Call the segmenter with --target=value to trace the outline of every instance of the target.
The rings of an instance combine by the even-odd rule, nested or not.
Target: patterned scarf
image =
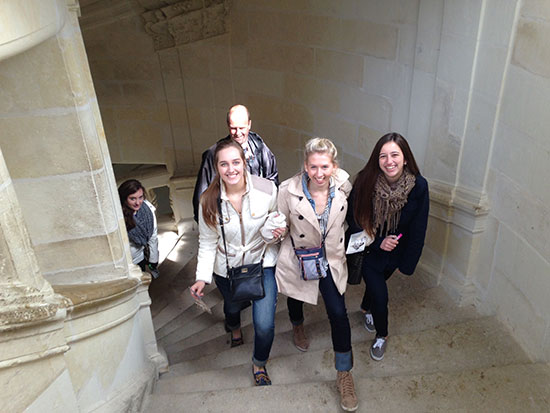
[[[378,176],[374,188],[373,202],[374,220],[373,224],[375,231],[385,235],[395,231],[399,223],[401,211],[404,206],[407,202],[408,196],[414,186],[417,178],[406,169],[405,168],[399,180],[392,185],[390,185],[381,172]]]
[[[154,227],[153,213],[144,201],[137,213],[134,215],[134,219],[136,226],[129,231],[128,232],[129,239],[135,244],[141,246],[146,246],[153,233]]]

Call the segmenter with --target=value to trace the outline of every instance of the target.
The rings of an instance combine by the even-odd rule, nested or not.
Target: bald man
[[[227,114],[227,123],[229,131],[229,135],[225,138],[232,138],[241,145],[244,151],[247,162],[247,167],[251,174],[266,178],[272,180],[277,185],[279,184],[278,175],[278,171],[274,155],[259,135],[254,132],[250,131],[251,125],[250,115],[248,109],[242,105],[235,105],[230,108]],[[200,197],[214,178],[216,171],[214,164],[214,153],[217,143],[213,145],[202,154],[202,161],[199,170],[193,196],[194,219],[198,222],[198,210]]]

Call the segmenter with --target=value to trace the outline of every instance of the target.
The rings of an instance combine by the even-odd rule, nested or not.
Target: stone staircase
[[[345,296],[352,330],[354,360],[353,372],[359,401],[359,411],[466,411],[543,412],[550,411],[550,365],[542,363],[533,363],[496,318],[479,316],[473,307],[456,307],[439,287],[426,285],[418,278],[396,274],[390,280],[390,336],[384,361],[376,362],[370,358],[369,349],[374,335],[363,328],[359,307],[364,286],[350,286]],[[221,295],[214,286],[208,286],[204,300],[212,309],[212,315],[203,312],[194,304],[187,290],[194,280],[196,239],[192,236],[179,242],[180,246],[161,266],[162,277],[151,285],[152,311],[158,344],[166,351],[170,364],[169,372],[163,374],[143,407],[146,412],[287,412],[295,411],[340,412],[329,325],[322,300],[318,306],[305,305],[306,330],[311,342],[310,351],[301,354],[293,345],[284,296],[279,297],[276,318],[276,333],[268,369],[273,385],[259,388],[254,386],[251,370],[253,332],[250,306],[241,313],[245,345],[230,349],[228,333],[224,331]]]

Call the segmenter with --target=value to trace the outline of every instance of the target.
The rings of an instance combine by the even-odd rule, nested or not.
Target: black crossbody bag
[[[230,267],[228,262],[226,242],[221,204],[221,198],[218,196],[218,204],[219,218],[224,246],[228,279],[229,279],[232,298],[234,302],[256,300],[266,297],[263,284],[263,258],[266,250],[262,253],[262,257],[259,263],[249,264],[236,267]]]
[[[317,280],[327,277],[327,270],[324,268],[322,260],[325,255],[325,247],[324,243],[326,236],[326,232],[322,238],[321,245],[317,247],[303,248],[296,248],[293,238],[290,235],[292,246],[298,261],[301,279],[305,281],[313,280]]]

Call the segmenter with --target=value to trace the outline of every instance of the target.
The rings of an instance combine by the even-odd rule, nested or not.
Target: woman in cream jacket
[[[196,281],[191,288],[192,295],[202,297],[205,284],[211,283],[213,278],[224,299],[224,308],[226,328],[232,333],[231,340],[232,347],[243,343],[240,325],[240,314],[242,302],[232,302],[230,286],[227,276],[226,255],[230,267],[236,267],[247,264],[259,263],[265,250],[263,261],[263,280],[265,295],[262,299],[254,300],[252,304],[254,332],[253,374],[256,385],[267,385],[271,384],[266,367],[274,336],[274,319],[277,294],[277,289],[274,274],[278,247],[275,243],[285,230],[283,220],[282,227],[267,232],[263,231],[267,221],[273,221],[277,207],[277,188],[273,182],[263,178],[251,175],[246,169],[246,160],[241,146],[231,138],[218,142],[214,157],[218,175],[201,197],[199,215],[199,245]],[[225,236],[225,246],[219,220],[218,199],[220,203]]]
[[[280,185],[278,203],[279,211],[287,217],[289,233],[281,244],[276,270],[276,277],[279,291],[288,297],[287,301],[290,319],[294,329],[294,343],[299,350],[306,351],[309,346],[303,327],[303,302],[316,305],[319,291],[323,298],[330,323],[337,375],[337,386],[340,392],[342,409],[350,411],[356,410],[358,405],[351,370],[353,363],[351,343],[351,332],[344,299],[347,280],[344,241],[347,200],[351,187],[347,173],[339,168],[336,160],[337,150],[330,140],[322,138],[313,138],[306,143],[304,162],[304,171],[287,180]],[[306,281],[301,278],[298,260],[294,249],[318,247],[322,244],[323,237],[325,254],[319,265],[325,268],[327,275],[319,280]]]

